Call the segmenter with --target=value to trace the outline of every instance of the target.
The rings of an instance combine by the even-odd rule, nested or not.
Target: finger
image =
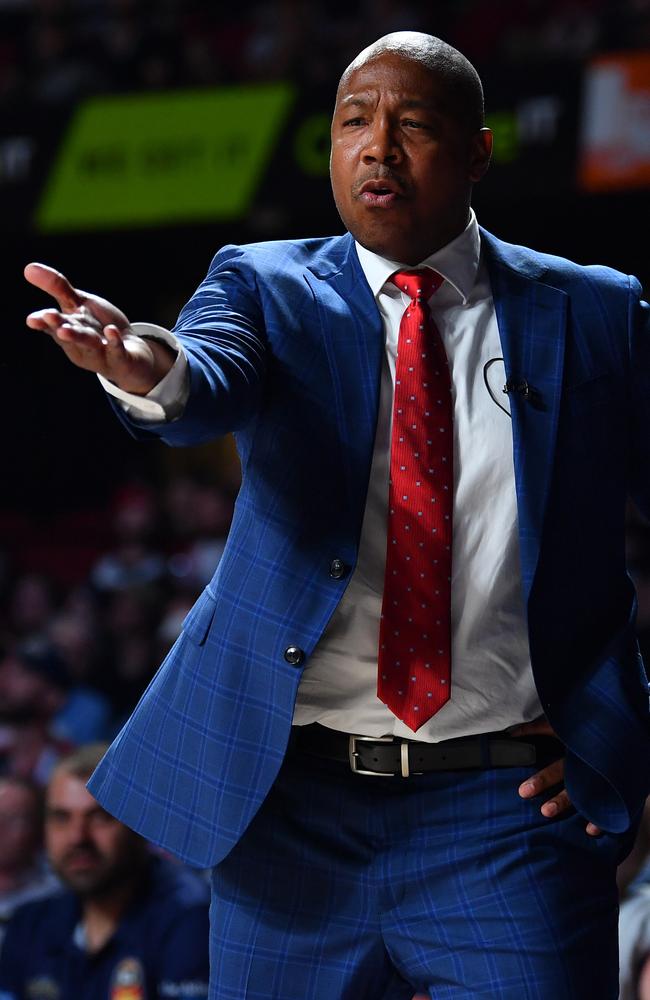
[[[126,352],[121,334],[118,328],[113,325],[102,328],[94,323],[90,324],[75,317],[63,317],[61,324],[53,332],[55,339],[62,344],[75,347],[81,356],[96,357],[107,353],[106,361],[112,366],[126,358]]]
[[[85,324],[68,320],[65,316],[63,321],[53,332],[54,340],[67,345],[73,344],[83,352],[90,352],[94,355],[99,351],[104,351],[105,341],[101,331]]]
[[[529,735],[543,735],[556,736],[556,734],[545,717],[540,718],[520,725],[510,730],[509,729],[509,736],[518,737]]]
[[[108,301],[96,295],[84,292],[77,289],[78,293],[84,296],[84,303],[92,314],[99,322],[103,326],[114,326],[119,330],[124,331],[128,326],[128,320],[124,313]]]
[[[548,818],[555,816],[564,812],[571,808],[571,804],[567,790],[563,790],[555,796],[547,801],[542,805],[540,810],[543,815]]]
[[[111,356],[111,361],[113,364],[117,361],[126,358],[126,352],[121,332],[115,325],[110,324],[103,328],[103,334],[107,349]]]
[[[31,313],[27,318],[26,323],[32,329],[43,330],[47,332],[54,332],[61,324],[65,322],[65,318],[63,314],[57,310],[53,309],[44,309]]]
[[[588,835],[593,836],[600,836],[603,832],[601,828],[590,822],[588,822],[586,826],[586,831]]]
[[[88,347],[88,339],[86,334],[71,324],[64,322],[55,329],[54,334],[54,338],[59,342],[65,344],[75,344],[80,347]]]
[[[123,339],[122,334],[118,327],[113,324],[108,324],[102,330],[108,344],[112,346],[123,346]]]
[[[49,266],[38,263],[29,263],[24,270],[25,278],[31,283],[56,299],[61,309],[68,312],[72,311],[84,303],[84,296],[72,286],[65,276]]]
[[[521,797],[526,798],[534,797],[546,789],[551,787],[559,783],[563,780],[564,770],[564,758],[554,762],[535,774],[528,778],[519,787],[518,791]]]

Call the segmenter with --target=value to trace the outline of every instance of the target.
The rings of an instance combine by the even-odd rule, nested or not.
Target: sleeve
[[[188,397],[182,413],[177,419],[142,421],[130,419],[119,404],[113,404],[117,414],[136,437],[157,436],[170,445],[178,446],[199,444],[244,427],[255,418],[262,400],[266,374],[267,344],[262,301],[258,285],[253,249],[230,246],[222,249],[215,257],[205,279],[182,311],[173,331],[187,360],[188,370]]]
[[[158,975],[156,1000],[168,1000],[172,997],[178,1000],[208,1000],[209,962],[209,907],[207,902],[190,908],[179,914],[166,938],[160,951],[160,965]]]
[[[144,423],[168,421],[178,418],[183,412],[189,393],[189,384],[187,358],[177,338],[170,332],[159,326],[143,323],[133,323],[130,327],[133,333],[139,336],[159,340],[175,350],[177,356],[173,366],[164,378],[145,396],[136,395],[125,391],[99,374],[98,379],[107,393],[118,401],[127,417]]]
[[[631,277],[629,299],[630,361],[630,370],[632,409],[631,443],[629,461],[629,486],[631,495],[644,516],[650,518],[650,305],[641,298],[641,286],[635,278]]]
[[[645,891],[633,896],[621,905],[619,920],[619,954],[620,1000],[636,1000],[638,976],[643,962],[650,954],[650,893]]]

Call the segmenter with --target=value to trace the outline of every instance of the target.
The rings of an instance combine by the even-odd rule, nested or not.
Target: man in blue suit
[[[439,998],[607,998],[617,996],[615,868],[630,843],[649,784],[648,685],[634,635],[635,597],[623,558],[626,495],[650,511],[650,349],[646,311],[635,279],[503,243],[479,228],[470,206],[471,189],[487,170],[491,149],[477,73],[458,51],[430,36],[400,31],[362,51],[340,80],[332,127],[332,185],[347,234],[341,237],[223,248],[172,333],[129,321],[119,310],[41,265],[28,265],[27,278],[56,297],[59,307],[31,314],[29,326],[49,332],[74,363],[98,373],[131,433],[182,446],[235,430],[244,473],[228,543],[216,575],[186,619],[181,635],[90,783],[93,794],[121,820],[191,863],[213,867],[211,998],[407,999],[417,989]],[[405,639],[415,619],[423,645]]]

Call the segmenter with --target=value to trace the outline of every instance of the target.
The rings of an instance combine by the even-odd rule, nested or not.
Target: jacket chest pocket
[[[205,643],[215,614],[216,606],[216,600],[206,588],[200,596],[188,613],[181,626],[181,630],[191,641],[200,646]]]

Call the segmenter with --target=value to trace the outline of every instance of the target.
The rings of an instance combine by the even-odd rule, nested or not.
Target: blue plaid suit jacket
[[[329,576],[332,558],[355,564],[374,441],[383,346],[382,324],[350,237],[226,247],[216,255],[207,277],[180,315],[176,330],[189,358],[191,394],[180,420],[143,429],[122,417],[135,435],[157,434],[170,445],[192,444],[235,430],[244,476],[226,549],[213,579],[185,620],[181,634],[90,782],[90,788],[106,809],[146,836],[192,864],[205,867],[218,863],[236,843],[273,783],[286,749],[299,677],[344,591],[346,581]],[[566,783],[577,810],[605,829],[616,833],[628,828],[649,789],[650,749],[647,682],[634,634],[635,592],[625,568],[624,509],[629,492],[650,512],[650,332],[637,281],[605,267],[585,267],[504,243],[482,231],[507,376],[530,383],[530,394],[512,394],[512,427],[523,575],[534,676],[548,719],[567,746]],[[303,649],[306,661],[296,668],[283,657],[289,645]]]

